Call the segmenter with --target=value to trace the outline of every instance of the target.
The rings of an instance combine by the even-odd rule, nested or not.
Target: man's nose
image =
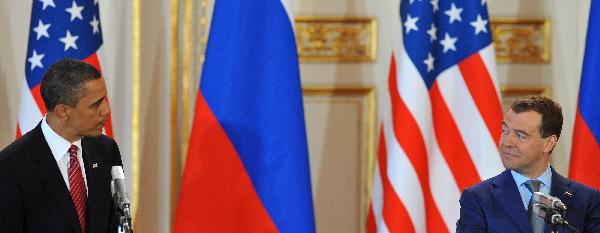
[[[510,147],[514,147],[515,145],[515,135],[511,133],[507,134],[502,134],[500,140],[500,141],[502,145]]]
[[[102,105],[101,106],[100,113],[102,116],[106,116],[106,115],[110,114],[111,110],[109,105],[108,102],[109,101],[104,101]]]

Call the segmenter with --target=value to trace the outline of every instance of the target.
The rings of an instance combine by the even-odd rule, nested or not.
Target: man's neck
[[[52,112],[48,112],[46,115],[46,121],[49,127],[60,136],[66,140],[72,143],[80,139],[82,138],[77,136],[73,134],[69,133],[69,130],[65,125],[61,119]]]

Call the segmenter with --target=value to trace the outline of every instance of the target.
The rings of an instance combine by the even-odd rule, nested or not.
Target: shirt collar
[[[46,115],[42,120],[41,127],[44,137],[54,157],[58,162],[62,157],[66,155],[71,145],[76,145],[81,151],[81,138],[73,143],[71,143],[56,133],[48,124],[46,120]]]
[[[550,186],[551,184],[551,180],[552,174],[551,169],[549,163],[545,171],[538,177],[534,179],[540,181],[541,181],[543,185]],[[511,169],[511,173],[517,185],[517,187],[521,186],[522,184],[531,179],[532,178],[530,178],[512,170]]]

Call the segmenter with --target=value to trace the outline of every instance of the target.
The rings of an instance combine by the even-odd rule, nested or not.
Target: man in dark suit
[[[504,118],[499,148],[502,163],[507,170],[496,176],[464,190],[460,199],[460,218],[457,223],[457,232],[521,232],[525,233],[536,232],[549,232],[551,226],[545,223],[531,211],[533,202],[529,202],[534,191],[539,191],[559,198],[568,208],[566,219],[570,224],[582,232],[600,232],[600,192],[589,187],[561,176],[549,165],[550,155],[561,133],[563,120],[562,111],[560,105],[549,98],[540,96],[526,96],[515,101],[506,113]],[[563,232],[563,228],[558,229]]]
[[[8,146],[0,152],[0,233],[24,232],[37,233],[41,232],[62,233],[72,232],[103,233],[117,232],[118,218],[114,209],[111,194],[111,166],[122,166],[120,152],[114,140],[102,135],[103,126],[110,111],[107,100],[107,92],[105,82],[100,73],[93,66],[77,60],[66,59],[56,63],[47,70],[41,82],[41,93],[48,112],[39,124],[32,130]]]

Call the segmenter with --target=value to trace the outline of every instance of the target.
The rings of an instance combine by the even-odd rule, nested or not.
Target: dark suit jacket
[[[515,182],[509,169],[500,174],[463,191],[460,200],[460,218],[457,223],[457,232],[496,232],[500,233],[511,232],[531,233],[532,229],[529,222],[527,212],[524,206]],[[552,169],[551,195],[560,198],[568,208],[566,216],[567,221],[582,232],[600,232],[600,193],[596,190],[577,182],[565,178]],[[546,223],[545,232],[549,232],[550,226]],[[566,232],[560,226],[558,232]]]
[[[66,184],[49,147],[44,138],[40,123],[34,129],[11,144],[0,152],[0,232],[5,233],[21,232],[38,233],[42,232],[46,233],[81,233],[81,228],[75,208]],[[88,188],[87,217],[87,233],[110,233],[117,232],[118,219],[113,207],[113,203],[111,195],[111,166],[122,164],[119,150],[115,141],[105,136],[94,138],[82,138],[83,157]]]

